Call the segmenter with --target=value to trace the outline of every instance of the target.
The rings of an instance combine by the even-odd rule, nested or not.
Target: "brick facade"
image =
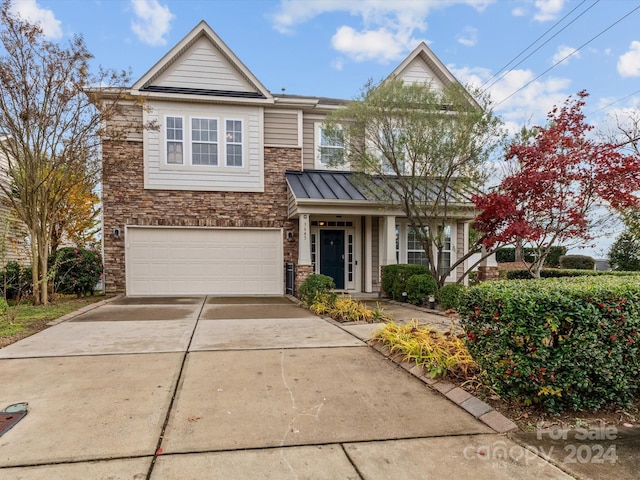
[[[105,140],[103,144],[103,196],[105,287],[107,292],[124,292],[126,287],[125,266],[125,226],[175,226],[283,228],[284,261],[297,263],[298,251],[298,222],[287,218],[287,188],[284,170],[299,170],[301,166],[301,148],[264,148],[264,193],[183,191],[173,190],[144,190],[143,145],[142,141],[127,141],[113,142]],[[113,229],[120,229],[120,238],[114,238]],[[293,241],[287,239],[287,231],[293,231]]]

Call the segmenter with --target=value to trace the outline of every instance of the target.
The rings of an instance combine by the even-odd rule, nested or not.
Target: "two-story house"
[[[351,292],[378,292],[381,266],[393,263],[425,263],[426,257],[400,210],[389,209],[360,191],[349,172],[332,170],[324,157],[337,147],[322,133],[325,116],[345,104],[345,100],[271,93],[204,21],[200,23],[131,87],[122,119],[140,125],[155,123],[158,129],[131,129],[123,142],[103,138],[103,201],[105,281],[107,291],[125,291],[129,295],[282,294],[285,290],[285,264],[295,265],[297,285],[313,272],[326,274],[334,278],[337,288]],[[409,81],[428,81],[442,85],[456,80],[425,44],[420,44],[391,74]],[[468,249],[468,226],[473,217],[473,207],[470,202],[468,211],[446,227],[445,256],[450,262]],[[462,264],[450,277],[453,282],[466,266]]]

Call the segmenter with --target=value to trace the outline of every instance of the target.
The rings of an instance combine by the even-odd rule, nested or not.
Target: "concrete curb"
[[[48,326],[53,326],[70,320],[78,316],[88,312],[94,309],[111,302],[124,296],[124,294],[120,294],[108,299],[107,299],[88,305],[56,319],[51,321],[46,324]]]
[[[494,409],[489,405],[476,397],[445,379],[434,379],[420,367],[410,362],[403,362],[398,355],[391,355],[389,349],[378,342],[367,341],[367,344],[375,350],[392,361],[431,388],[437,391],[446,397],[451,401],[484,423],[498,433],[506,433],[514,431],[518,429],[517,425],[509,419]]]

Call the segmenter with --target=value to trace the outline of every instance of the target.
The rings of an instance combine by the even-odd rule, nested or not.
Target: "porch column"
[[[381,265],[397,264],[396,258],[395,231],[395,216],[385,216],[384,219],[383,236],[382,240],[383,246],[383,255],[381,261]]]
[[[369,293],[373,291],[372,251],[372,216],[366,216],[365,219],[364,242],[364,292]]]
[[[298,265],[312,265],[311,258],[310,224],[308,214],[301,214],[299,217],[299,230],[298,251],[299,249]]]
[[[481,281],[495,280],[499,278],[498,266],[496,260],[495,253],[482,260],[478,268],[478,280]],[[481,249],[481,254],[484,256],[487,252],[484,246]]]

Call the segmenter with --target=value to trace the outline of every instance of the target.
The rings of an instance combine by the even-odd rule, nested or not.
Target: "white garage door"
[[[282,232],[278,229],[245,229],[128,227],[126,233],[126,270],[128,295],[192,295],[215,294],[268,294],[281,295],[283,291],[283,255]]]

